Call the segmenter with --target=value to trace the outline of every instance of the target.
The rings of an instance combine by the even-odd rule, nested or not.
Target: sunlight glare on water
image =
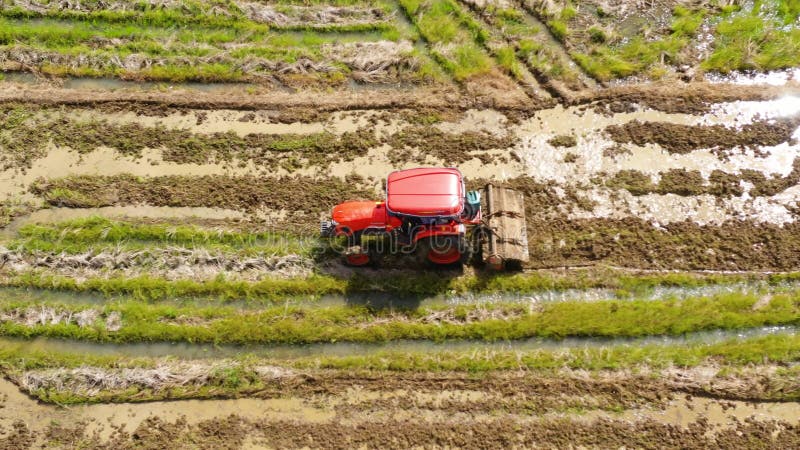
[[[715,74],[710,74],[706,75],[706,79],[712,83],[730,83],[740,85],[760,85],[783,86],[792,81],[797,82],[800,78],[800,68],[762,73],[750,73],[736,72],[729,75]]]
[[[800,113],[800,96],[785,96],[777,99],[762,101],[738,101],[727,103],[722,103],[712,106],[711,111],[702,118],[700,124],[714,124],[743,125],[759,119],[773,119],[792,116]]]

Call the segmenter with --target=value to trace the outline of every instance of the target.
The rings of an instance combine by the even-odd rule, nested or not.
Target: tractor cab
[[[399,218],[413,218],[424,224],[445,223],[459,218],[464,209],[465,198],[463,177],[457,169],[447,168],[421,168],[392,172],[387,179],[386,190],[386,205],[388,213]]]

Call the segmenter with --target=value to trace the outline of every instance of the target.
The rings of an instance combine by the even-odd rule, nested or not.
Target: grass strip
[[[590,370],[634,369],[638,367],[663,368],[672,366],[691,367],[707,364],[736,367],[758,364],[790,364],[800,360],[800,335],[774,335],[748,339],[733,339],[713,344],[627,346],[623,345],[603,348],[577,348],[557,351],[543,350],[524,351],[504,350],[445,352],[387,352],[370,355],[307,357],[290,361],[292,367],[305,368],[398,371],[462,371],[478,373],[500,370],[557,370],[563,368]]]
[[[800,335],[773,335],[747,339],[733,339],[713,344],[626,346],[617,346],[604,348],[519,351],[510,350],[490,351],[463,350],[459,351],[393,352],[368,355],[302,357],[290,359],[263,359],[243,354],[232,360],[225,360],[218,370],[214,371],[204,384],[155,390],[140,386],[132,386],[122,391],[108,390],[89,393],[74,393],[67,390],[39,389],[29,393],[41,400],[61,404],[71,404],[91,402],[117,402],[188,398],[237,397],[283,387],[281,380],[270,382],[259,375],[257,367],[292,368],[302,370],[337,370],[366,373],[370,376],[390,376],[390,372],[466,372],[475,377],[489,376],[500,371],[527,371],[544,376],[559,376],[562,369],[599,371],[604,370],[657,370],[676,366],[686,368],[701,366],[720,367],[722,372],[729,373],[756,365],[791,365],[800,360]],[[90,367],[113,369],[128,368],[152,368],[164,363],[162,359],[99,355],[88,352],[74,353],[48,351],[46,345],[31,346],[23,343],[5,343],[0,348],[0,366],[7,376],[17,377],[27,370]],[[784,368],[769,376],[775,381],[766,391],[754,393],[755,397],[778,401],[794,401],[800,397],[794,385],[797,375],[797,368]]]
[[[105,249],[124,250],[146,250],[161,246],[181,246],[187,248],[200,248],[234,252],[241,254],[270,253],[275,254],[310,254],[320,244],[316,238],[269,231],[255,231],[251,232],[209,228],[189,225],[154,223],[143,223],[115,220],[95,216],[86,218],[45,225],[32,224],[23,226],[18,232],[15,240],[7,244],[9,248],[26,252],[46,252],[75,254],[93,250]]]
[[[0,323],[0,335],[26,337],[41,336],[121,343],[162,341],[227,344],[304,344],[334,342],[374,343],[401,340],[478,340],[482,341],[517,340],[536,337],[558,339],[566,337],[634,338],[656,335],[681,335],[698,331],[743,329],[767,326],[800,325],[800,291],[771,294],[766,303],[760,301],[764,295],[734,293],[677,300],[612,300],[591,302],[571,301],[546,303],[533,310],[528,305],[506,304],[443,306],[398,310],[374,309],[364,306],[343,306],[321,307],[293,304],[263,309],[257,312],[243,313],[234,308],[156,305],[134,302],[122,302],[101,307],[103,317],[118,311],[123,325],[118,331],[107,331],[102,318],[83,328],[73,322],[30,326],[23,321],[6,320]],[[1,307],[6,316],[12,316],[14,311],[43,308],[52,306],[8,302]],[[79,312],[78,307],[72,306],[57,306],[58,311]]]
[[[93,24],[102,23],[111,25],[115,24],[142,27],[183,28],[200,27],[233,30],[252,33],[265,33],[271,30],[335,32],[354,32],[383,31],[393,29],[392,24],[381,21],[367,23],[335,24],[316,24],[312,22],[282,25],[261,23],[251,20],[237,7],[228,8],[225,14],[214,14],[211,10],[215,5],[196,2],[188,2],[173,8],[160,8],[156,6],[142,8],[137,10],[120,11],[104,10],[100,9],[86,12],[78,11],[51,9],[44,11],[33,11],[14,6],[15,7],[0,7],[0,17],[28,22],[44,19]],[[384,10],[391,11],[391,5],[381,5]]]
[[[211,297],[226,301],[242,300],[268,302],[280,302],[288,297],[334,295],[349,295],[363,293],[391,293],[407,297],[428,297],[440,295],[491,294],[521,295],[545,291],[561,291],[569,289],[612,289],[617,297],[626,298],[647,293],[657,287],[685,288],[738,283],[765,282],[771,285],[792,284],[800,281],[800,273],[761,275],[683,274],[631,275],[624,272],[583,272],[564,274],[537,272],[522,274],[495,274],[461,275],[454,273],[415,272],[399,275],[392,275],[364,273],[347,278],[319,274],[308,278],[268,279],[256,282],[229,280],[222,278],[207,281],[183,280],[169,280],[153,276],[89,278],[80,282],[74,278],[33,271],[7,276],[0,282],[1,286],[80,292],[96,292],[108,296],[127,295],[139,300],[151,302],[168,299],[191,297]]]
[[[426,2],[419,0],[400,0],[400,4],[403,10],[409,18],[417,27],[421,35],[431,46],[431,55],[456,81],[464,81],[470,78],[489,73],[495,68],[492,58],[483,50],[482,46],[489,37],[487,32],[473,19],[462,10],[460,6],[450,0],[434,0]]]
[[[270,278],[255,282],[228,280],[221,278],[206,281],[184,280],[169,280],[162,278],[147,276],[130,277],[122,276],[103,278],[91,278],[84,281],[77,281],[74,277],[44,275],[40,273],[29,272],[3,280],[2,285],[9,287],[22,287],[79,292],[96,292],[108,296],[127,295],[142,301],[154,301],[184,297],[214,297],[224,301],[242,300],[269,303],[284,300],[288,297],[317,297],[327,294],[344,294],[348,287],[347,281],[328,276],[316,275],[306,278]]]
[[[623,345],[600,348],[572,348],[557,350],[495,350],[479,351],[473,350],[410,352],[386,352],[365,356],[316,356],[285,359],[258,359],[244,353],[235,359],[250,364],[266,364],[303,369],[344,369],[355,370],[440,372],[445,371],[461,371],[479,373],[500,370],[558,370],[564,368],[579,370],[614,370],[647,367],[656,369],[674,366],[689,368],[709,364],[734,368],[757,364],[775,364],[786,365],[800,361],[800,335],[772,335],[745,339],[733,339],[711,344],[649,345],[636,347]],[[94,354],[86,352],[76,353],[47,351],[46,344],[33,346],[23,343],[6,342],[0,349],[0,365],[6,372],[57,367],[72,368],[85,366],[108,367],[153,367],[158,363],[157,359]]]
[[[682,62],[681,52],[690,43],[707,13],[703,8],[691,10],[679,5],[674,8],[669,35],[659,39],[647,39],[641,36],[635,36],[613,46],[598,42],[591,46],[587,54],[575,51],[570,54],[580,66],[594,77],[603,81],[639,74],[649,70],[651,78],[658,78],[666,72],[660,65],[671,64],[676,65]],[[548,22],[554,34],[562,40],[569,39],[567,26],[563,21]]]
[[[739,10],[739,6],[723,8],[722,19],[716,26],[713,52],[702,64],[703,69],[727,73],[734,70],[754,70],[765,71],[800,66],[800,29],[795,25],[800,17],[800,4],[795,0],[755,1],[751,6]]]

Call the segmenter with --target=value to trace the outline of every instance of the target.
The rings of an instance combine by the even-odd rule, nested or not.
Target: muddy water
[[[800,68],[791,68],[791,69],[766,72],[733,72],[729,74],[709,73],[704,75],[706,80],[712,83],[725,83],[743,85],[759,85],[782,86],[800,83]]]
[[[186,400],[175,402],[156,402],[120,405],[111,404],[82,405],[65,408],[42,404],[26,396],[12,382],[0,378],[0,398],[4,398],[0,412],[0,426],[8,430],[15,421],[22,420],[35,429],[41,429],[55,422],[68,426],[82,421],[88,422],[87,434],[98,433],[102,439],[107,439],[115,429],[121,427],[131,433],[146,417],[155,416],[173,422],[182,417],[192,424],[216,418],[223,418],[233,414],[246,419],[256,420],[265,419],[273,420],[292,419],[301,419],[306,422],[321,422],[331,420],[334,416],[333,409],[312,406],[305,400],[298,398],[260,399],[198,400]]]
[[[95,435],[102,441],[107,441],[116,430],[132,433],[147,417],[157,417],[169,423],[181,419],[192,425],[205,421],[235,415],[250,422],[269,421],[297,421],[308,424],[332,422],[354,425],[368,421],[393,419],[416,421],[420,419],[441,422],[481,421],[490,422],[498,419],[498,414],[459,412],[437,409],[443,400],[450,404],[480,402],[488,397],[484,392],[455,390],[432,393],[401,390],[373,392],[353,387],[340,396],[309,398],[296,397],[218,400],[190,400],[128,404],[104,404],[80,405],[64,408],[38,403],[21,393],[14,384],[6,380],[0,380],[0,396],[3,400],[0,410],[0,427],[8,430],[15,421],[22,420],[33,430],[39,444],[43,444],[42,431],[55,423],[68,427],[81,422],[86,423],[85,436]],[[679,396],[662,408],[636,409],[619,413],[597,410],[587,412],[547,413],[540,415],[503,414],[521,424],[556,418],[585,422],[603,419],[622,420],[634,422],[648,419],[679,427],[686,428],[701,419],[707,420],[712,432],[729,428],[746,419],[783,421],[793,424],[798,423],[799,402],[772,403],[750,403],[735,401],[720,401],[699,397]],[[365,413],[347,413],[345,418],[339,418],[340,411],[347,411],[347,406],[378,399],[390,400],[401,397],[413,399],[416,405],[430,405],[431,409],[419,407],[408,410],[392,406],[380,406]]]
[[[640,338],[615,338],[575,337],[558,340],[539,338],[516,341],[485,342],[467,341],[450,341],[442,342],[401,340],[375,344],[347,343],[328,343],[299,346],[295,345],[254,345],[244,346],[222,345],[218,346],[181,343],[156,343],[100,344],[91,342],[42,338],[27,340],[11,338],[0,338],[0,345],[32,352],[99,355],[121,357],[169,357],[189,360],[215,358],[230,358],[246,356],[254,356],[277,359],[330,356],[364,356],[388,353],[413,353],[483,351],[533,351],[537,350],[556,351],[575,349],[605,348],[615,346],[631,346],[712,344],[733,340],[775,335],[795,335],[799,330],[795,327],[764,327],[742,330],[719,330],[696,332],[678,336],[652,336]]]
[[[750,418],[757,420],[777,420],[795,424],[800,422],[800,403],[794,402],[757,403],[738,401],[729,401],[721,402],[717,400],[708,398],[688,396],[680,396],[670,402],[662,409],[644,409],[628,410],[618,414],[601,411],[592,411],[578,417],[582,420],[590,421],[602,418],[612,418],[628,420],[636,420],[651,419],[660,422],[682,427],[687,427],[701,419],[707,419],[710,425],[718,430],[733,426],[737,420],[742,422]],[[556,414],[564,418],[565,414]]]
[[[710,112],[702,116],[699,123],[704,124],[719,124],[731,126],[737,126],[751,122],[756,119],[770,119],[793,116],[800,113],[800,97],[791,95],[788,95],[783,97],[772,100],[762,101],[738,101],[713,105]]]
[[[76,78],[72,77],[54,81],[25,72],[5,72],[3,82],[33,85],[51,85],[56,84],[67,89],[105,91],[153,91],[164,92],[176,90],[183,90],[213,93],[225,93],[230,92],[240,93],[247,88],[256,89],[261,87],[259,85],[244,83],[210,83],[186,82],[175,85],[171,83],[129,81],[112,78],[101,77],[97,78]]]
[[[56,178],[68,175],[103,175],[130,174],[136,176],[203,175],[235,175],[258,174],[263,171],[250,162],[244,167],[230,165],[226,166],[214,164],[180,164],[164,161],[160,151],[145,149],[140,158],[134,159],[121,156],[113,149],[102,147],[90,153],[82,155],[67,148],[51,146],[46,156],[35,161],[30,169],[21,172],[15,168],[0,172],[0,198],[31,200],[36,198],[26,190],[37,178]]]
[[[630,153],[614,156],[604,156],[603,150],[617,145],[602,132],[607,126],[624,124],[633,120],[661,122],[686,125],[715,124],[734,126],[752,122],[756,117],[771,118],[791,115],[800,111],[800,97],[789,97],[775,101],[755,102],[737,102],[716,105],[709,114],[700,116],[667,113],[643,108],[635,112],[606,115],[590,109],[557,107],[539,112],[530,119],[515,127],[514,131],[523,141],[515,150],[526,163],[527,174],[536,178],[564,183],[576,183],[585,182],[602,172],[612,175],[620,170],[633,169],[656,176],[660,172],[675,168],[700,171],[706,178],[714,169],[736,174],[743,168],[760,170],[767,174],[777,173],[784,176],[790,172],[793,160],[800,155],[800,143],[792,145],[787,143],[774,147],[766,147],[760,150],[767,153],[767,157],[757,157],[751,152],[733,156],[727,161],[721,160],[708,150],[700,150],[685,154],[669,154],[656,145],[637,146],[632,144],[623,144]],[[551,146],[547,141],[557,135],[574,135],[578,145],[568,148]],[[577,162],[565,162],[566,153],[578,154]]]
[[[511,149],[496,149],[488,152],[493,161],[485,164],[476,158],[459,165],[467,177],[506,179],[524,175],[540,180],[579,188],[580,195],[595,202],[596,206],[591,212],[577,209],[571,213],[573,218],[607,217],[611,218],[638,217],[662,224],[686,220],[704,224],[742,218],[780,224],[794,221],[793,204],[800,200],[800,188],[793,188],[769,198],[750,198],[747,193],[738,198],[718,199],[709,195],[692,197],[656,194],[634,196],[623,190],[616,190],[590,185],[592,179],[612,176],[620,170],[637,170],[650,175],[657,183],[661,172],[672,169],[698,170],[706,179],[714,169],[736,174],[745,168],[785,176],[791,171],[793,161],[800,156],[800,129],[795,133],[796,141],[754,151],[736,152],[724,161],[709,150],[697,150],[685,155],[667,153],[657,145],[622,144],[623,153],[603,153],[608,149],[618,146],[603,133],[606,126],[625,124],[633,120],[666,122],[685,125],[716,124],[740,126],[759,118],[775,118],[800,113],[800,97],[787,97],[770,101],[715,104],[707,114],[699,115],[666,113],[644,108],[608,115],[586,106],[542,110],[518,124],[512,124],[502,113],[492,110],[470,110],[457,121],[439,123],[437,127],[446,132],[484,131],[500,135],[509,133],[518,136],[521,142]],[[289,174],[284,168],[258,167],[253,164],[177,164],[163,161],[158,150],[149,149],[137,160],[119,156],[113,149],[101,148],[82,156],[67,149],[51,148],[48,155],[25,172],[10,170],[0,173],[0,198],[34,200],[26,188],[38,177],[58,177],[72,174],[105,175],[128,173],[138,176],[178,175],[241,175],[280,176]],[[132,113],[67,112],[80,119],[105,118],[113,122],[186,129],[201,133],[230,131],[240,135],[251,133],[311,133],[326,131],[338,134],[366,127],[381,135],[393,133],[408,125],[399,116],[381,115],[379,111],[352,111],[335,113],[325,121],[289,125],[270,122],[275,111],[220,111],[179,112],[162,117],[138,116]],[[302,175],[345,177],[352,174],[361,175],[380,196],[380,181],[389,171],[420,165],[416,162],[393,163],[389,159],[389,146],[369,149],[367,155],[350,161],[334,163],[329,168],[307,167],[294,173]],[[548,143],[551,138],[564,134],[576,137],[577,145],[569,148],[556,147]],[[439,165],[445,163],[428,155],[426,164]]]
[[[654,183],[659,181],[660,173],[672,169],[697,170],[706,180],[714,170],[737,174],[743,169],[759,170],[769,177],[773,174],[785,176],[791,172],[793,161],[800,156],[800,127],[794,134],[794,141],[759,149],[760,155],[751,150],[735,153],[724,161],[708,150],[697,150],[687,154],[669,154],[657,145],[622,145],[626,153],[604,155],[604,150],[619,147],[603,133],[606,126],[626,123],[632,120],[665,122],[688,125],[722,124],[728,126],[740,126],[756,120],[790,116],[800,112],[800,97],[786,97],[777,100],[758,102],[734,102],[715,105],[708,114],[699,116],[666,113],[644,109],[633,112],[605,115],[591,109],[558,107],[542,111],[513,129],[522,141],[513,151],[524,161],[524,173],[536,179],[570,185],[585,185],[593,178],[613,175],[621,170],[636,170],[650,175]],[[592,218],[597,217],[620,218],[635,216],[660,224],[690,220],[700,224],[717,223],[738,219],[781,224],[794,221],[793,205],[800,200],[800,190],[793,188],[771,197],[752,198],[746,193],[741,197],[721,200],[709,195],[686,197],[672,194],[635,196],[623,190],[592,187],[582,194],[597,205],[592,211],[575,210],[570,215],[574,218]],[[568,148],[556,147],[548,143],[549,139],[562,134],[575,136],[578,145]]]
[[[685,397],[674,401],[665,410],[648,413],[639,413],[653,419],[685,427],[703,417],[707,418],[712,425],[720,428],[732,425],[734,420],[743,421],[749,418],[754,418],[758,420],[781,420],[790,423],[798,423],[800,419],[800,403],[795,402],[777,403],[752,403],[737,401],[728,402],[725,406],[712,399],[702,398],[693,398],[689,399]],[[630,413],[634,419],[640,416],[635,413]]]

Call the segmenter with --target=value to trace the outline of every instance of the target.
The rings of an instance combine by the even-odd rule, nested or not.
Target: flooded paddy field
[[[796,49],[798,9],[792,2],[661,2],[642,15],[634,3],[462,1],[201,2],[89,3],[6,1],[0,8],[0,448],[743,448],[795,448],[800,444],[800,83]],[[494,273],[476,264],[432,270],[408,255],[383,255],[369,268],[349,268],[335,252],[336,242],[318,238],[319,223],[336,203],[356,199],[381,200],[388,172],[420,166],[458,167],[472,189],[490,183],[520,190],[524,195],[530,262],[510,272]]]
[[[312,111],[301,109],[155,107],[134,103],[79,105],[16,101],[3,103],[2,191],[6,226],[2,231],[0,307],[4,380],[1,438],[8,447],[128,448],[175,446],[188,448],[481,446],[634,446],[735,447],[743,435],[766,446],[791,446],[797,440],[798,268],[800,249],[797,225],[800,175],[800,95],[790,92],[769,98],[710,102],[701,110],[665,110],[630,100],[564,105],[522,113],[496,109],[401,108]],[[532,262],[518,273],[490,274],[477,267],[429,271],[401,257],[387,257],[378,268],[347,268],[313,234],[332,204],[348,198],[382,198],[381,180],[389,171],[420,165],[455,165],[476,185],[489,181],[524,191]]]

